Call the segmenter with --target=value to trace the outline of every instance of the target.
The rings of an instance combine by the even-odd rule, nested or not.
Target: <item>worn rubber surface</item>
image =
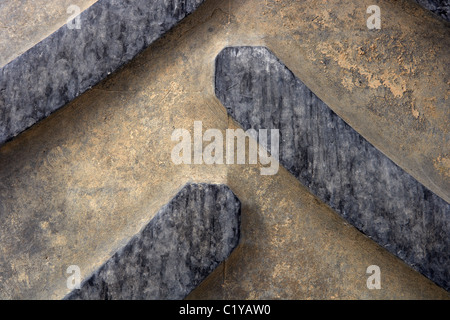
[[[176,142],[170,141],[174,128],[184,128],[192,133],[193,121],[202,121],[204,130],[214,128],[221,130],[240,127],[227,114],[226,109],[215,96],[214,79],[216,57],[227,46],[263,46],[268,48],[309,88],[343,120],[400,167],[439,196],[448,201],[448,67],[448,24],[411,1],[378,1],[382,11],[382,29],[369,31],[366,27],[368,1],[222,1],[208,0],[192,14],[121,69],[56,112],[0,148],[0,292],[1,298],[62,298],[69,293],[66,285],[68,265],[79,265],[84,281],[97,270],[147,224],[160,208],[172,198],[185,183],[192,182],[227,184],[242,204],[241,245],[187,298],[211,298],[362,299],[448,299],[448,293],[354,228],[322,201],[313,195],[283,166],[275,176],[260,176],[261,165],[175,165],[169,157]],[[382,290],[369,290],[366,285],[368,265],[380,266],[382,277]]]
[[[286,68],[270,51],[263,47],[233,47],[222,50],[216,59],[215,80],[215,93],[229,113],[245,130],[280,129],[280,163],[314,194],[356,227],[391,252],[444,288],[450,290],[450,240],[450,205],[418,182],[365,140],[338,116]],[[271,151],[271,140],[266,148]]]
[[[127,62],[170,29],[199,6],[204,0],[160,0],[154,1],[140,0],[129,2],[113,0],[99,0],[79,15],[79,28],[70,28],[68,24],[64,25],[56,31],[4,66],[0,67],[0,145],[44,118],[81,94]]]
[[[66,298],[70,300],[127,299],[139,300],[146,299],[183,299],[222,262],[227,258],[239,242],[240,231],[240,203],[228,187],[222,185],[190,184],[183,187],[177,195],[155,215],[148,225],[123,248],[119,251],[77,289],[71,292]]]

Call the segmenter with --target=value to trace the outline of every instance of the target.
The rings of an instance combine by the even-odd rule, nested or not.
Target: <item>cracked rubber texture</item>
[[[81,29],[70,29],[65,25],[48,37],[0,69],[0,145],[49,115],[84,92],[134,57],[199,6],[204,0],[156,0],[152,1],[142,0],[131,1],[107,0],[100,0],[80,14]]]
[[[450,262],[450,245],[448,238],[450,231],[450,205],[419,183],[368,142],[340,118],[312,92],[265,47],[233,47],[224,49],[216,58],[215,85],[216,95],[226,108],[228,113],[245,129],[280,129],[280,163],[322,200],[356,227],[378,243],[439,285],[449,290],[450,286],[449,266]]]
[[[144,229],[112,257],[82,285],[80,289],[74,289],[65,299],[183,299],[223,261],[224,261],[238,244],[240,235],[240,202],[226,185],[190,184],[184,187],[167,205],[163,207]]]

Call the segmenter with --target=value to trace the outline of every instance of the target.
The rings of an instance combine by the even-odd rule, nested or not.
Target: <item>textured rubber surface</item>
[[[425,8],[429,10],[440,17],[448,21],[450,21],[450,1],[448,0],[413,0],[415,1]]]
[[[275,176],[261,176],[258,165],[175,165],[170,158],[172,148],[171,133],[176,128],[192,129],[194,121],[202,120],[204,129],[217,128],[223,131],[237,127],[214,94],[214,65],[217,54],[226,46],[252,45],[269,47],[310,89],[369,141],[437,194],[447,194],[445,186],[445,141],[447,107],[444,99],[447,86],[448,36],[444,23],[410,0],[379,0],[384,18],[381,31],[366,30],[366,7],[355,1],[284,1],[230,0],[208,0],[193,13],[127,65],[62,109],[0,148],[0,266],[0,295],[5,299],[61,299],[69,293],[66,283],[68,265],[79,265],[83,281],[99,268],[145,226],[157,211],[171,199],[185,183],[194,181],[227,184],[242,202],[242,241],[225,263],[221,264],[191,296],[215,299],[449,299],[449,294],[357,230],[306,189],[296,178],[282,167]],[[375,263],[382,270],[382,290],[368,290],[366,268]]]
[[[215,86],[216,94],[232,117],[240,123],[244,129],[280,129],[280,163],[321,199],[359,229],[414,268],[448,290],[450,286],[449,266],[450,262],[450,245],[448,238],[450,231],[450,205],[433,193],[404,171],[362,137],[339,117],[310,90],[265,47],[234,47],[225,49],[217,56]]]
[[[66,25],[0,69],[0,145],[47,116],[84,92],[137,55],[141,51],[152,43],[200,5],[204,0],[159,0],[153,1],[139,0],[130,2],[114,0],[100,0],[80,14],[80,29],[71,29]]]
[[[226,185],[190,184],[182,189],[167,205],[163,207],[144,229],[110,259],[82,285],[81,289],[76,289],[65,298],[69,299],[182,299],[188,294],[222,262],[226,259],[238,244],[240,235],[240,202]]]

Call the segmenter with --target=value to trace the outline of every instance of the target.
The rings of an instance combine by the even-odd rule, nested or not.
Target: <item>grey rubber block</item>
[[[138,0],[132,1],[110,0],[100,0],[80,14],[80,29],[70,29],[67,24],[0,69],[0,145],[49,115],[84,92],[130,60],[199,6],[204,0]]]
[[[244,129],[280,129],[280,163],[296,177],[313,193],[365,234],[445,289],[450,289],[450,205],[418,182],[389,159],[354,130],[338,116],[312,92],[265,47],[231,47],[223,50],[216,59],[215,83],[216,94],[229,113]]]
[[[188,184],[166,205],[161,209],[145,228],[111,258],[85,282],[81,285],[81,289],[75,289],[64,299],[183,299],[222,262],[226,259],[238,244],[240,236],[240,202],[230,189],[224,185],[200,184]]]
[[[437,15],[442,18],[448,21],[450,21],[450,1],[448,0],[413,0],[419,4],[423,7]]]

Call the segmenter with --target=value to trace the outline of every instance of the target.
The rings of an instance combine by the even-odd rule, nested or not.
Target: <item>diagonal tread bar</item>
[[[222,262],[227,258],[240,241],[240,202],[230,189],[224,185],[202,184],[188,184],[165,206],[157,214],[141,232],[133,238],[90,277],[82,284],[81,289],[74,289],[65,299],[183,299]]]
[[[229,113],[244,129],[280,129],[280,163],[316,195],[360,230],[413,267],[444,288],[450,290],[450,276],[448,267],[450,263],[450,244],[447,239],[450,232],[450,205],[422,185],[373,146],[338,116],[310,90],[265,47],[227,47],[216,58],[215,85],[216,94]]]
[[[204,0],[163,0],[149,1],[143,0],[131,1],[99,0],[80,14],[80,29],[70,29],[67,24],[0,69],[0,146],[77,97],[129,61],[198,7]]]

